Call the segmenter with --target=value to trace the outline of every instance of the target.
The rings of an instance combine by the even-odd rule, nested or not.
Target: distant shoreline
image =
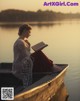
[[[80,13],[67,13],[55,12],[48,10],[45,11],[39,10],[36,12],[29,11],[17,10],[13,9],[9,9],[7,10],[1,11],[0,14],[0,22],[41,22],[46,21],[44,22],[54,21],[58,21],[66,19],[80,19]]]

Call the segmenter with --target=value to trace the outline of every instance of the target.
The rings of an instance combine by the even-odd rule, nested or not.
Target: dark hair
[[[25,25],[21,25],[19,28],[18,36],[19,34],[19,36],[22,35],[23,31],[26,30],[27,31],[32,29],[30,25],[26,24],[23,24]]]

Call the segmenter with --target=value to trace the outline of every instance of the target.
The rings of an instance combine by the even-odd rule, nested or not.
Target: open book
[[[49,46],[43,42],[39,42],[39,43],[33,46],[32,45],[32,49],[35,51],[37,51],[41,50],[47,46]]]

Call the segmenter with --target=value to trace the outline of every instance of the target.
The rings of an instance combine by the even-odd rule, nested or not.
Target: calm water
[[[65,64],[63,63],[69,64],[69,68],[67,72],[67,74],[65,78],[65,84],[67,88],[68,92],[70,96],[69,97],[69,101],[80,101],[80,22],[79,20],[76,20],[72,21],[63,21],[51,23],[48,24],[48,23],[41,24],[37,23],[32,23],[33,31],[32,29],[31,38],[30,36],[29,40],[31,43],[33,45],[41,41],[43,41],[49,45],[48,47],[43,50],[48,57],[54,61],[54,63],[56,63]],[[12,62],[13,60],[13,44],[16,39],[17,39],[18,35],[17,36],[18,30],[18,26],[14,24],[14,26],[12,25],[8,25],[6,24],[5,26],[1,24],[0,29],[0,62]],[[33,50],[32,51],[33,53]]]

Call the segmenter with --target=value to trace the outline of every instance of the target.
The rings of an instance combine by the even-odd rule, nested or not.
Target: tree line
[[[39,10],[35,12],[33,11],[27,11],[19,10],[11,9],[7,9],[9,10],[4,10],[0,12],[0,22],[18,22],[33,21],[40,21],[38,22],[43,21],[53,21],[57,20],[70,19],[79,19],[80,17],[80,13],[74,13],[76,14],[70,13],[66,13],[56,12],[48,10],[45,11]]]

